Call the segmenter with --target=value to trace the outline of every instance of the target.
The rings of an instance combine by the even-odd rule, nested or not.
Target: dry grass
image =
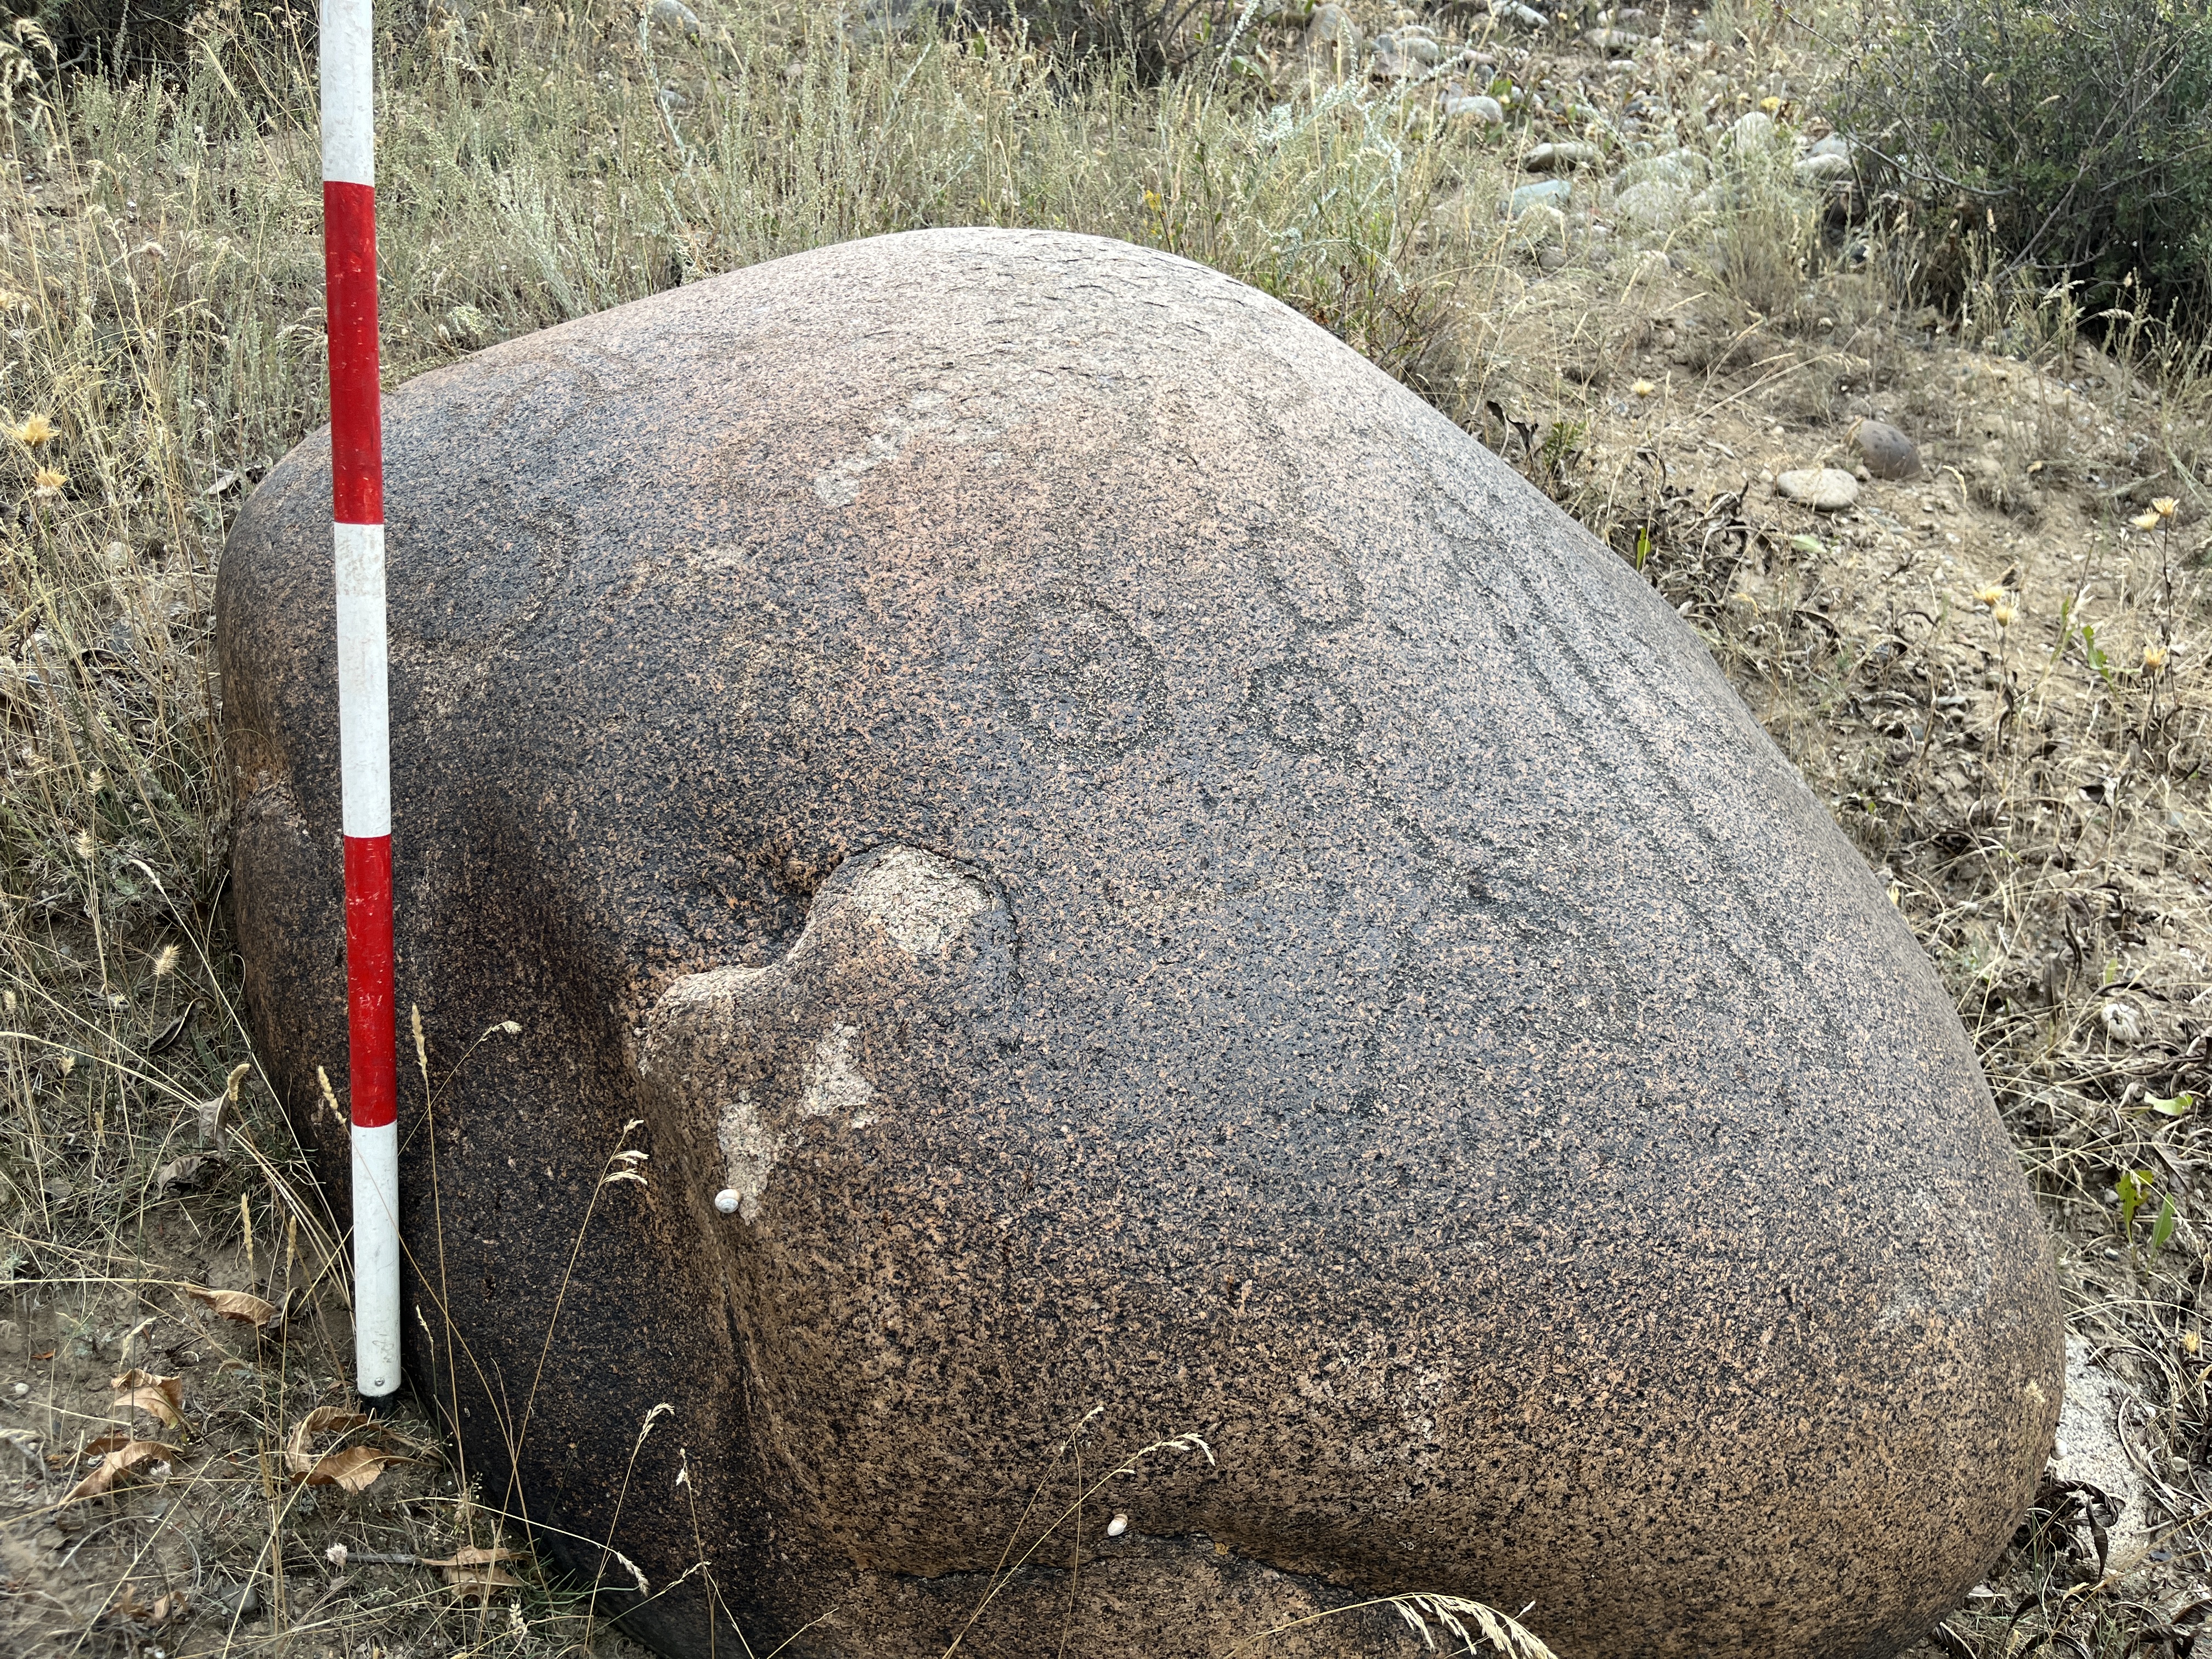
[[[2212,506],[2204,366],[2143,321],[2079,319],[2060,297],[1977,290],[1962,320],[1920,314],[1876,213],[1844,226],[1781,167],[1737,168],[1724,193],[1656,240],[1576,232],[1565,246],[1522,246],[1496,211],[1517,153],[1563,126],[1617,143],[1631,96],[1653,100],[1642,142],[1717,151],[1724,126],[1763,95],[1797,121],[1814,112],[1804,39],[1752,12],[1615,64],[1571,45],[1489,43],[1490,68],[1553,113],[1490,140],[1437,121],[1434,83],[1399,96],[1304,80],[1290,34],[1261,30],[1235,74],[1076,85],[1009,34],[845,46],[829,14],[702,5],[702,36],[639,24],[626,7],[488,9],[387,44],[381,71],[385,343],[394,380],[500,338],[797,248],[922,224],[1060,226],[1173,247],[1267,288],[1342,336],[1487,439],[1632,560],[1705,635],[1735,683],[1877,866],[1955,991],[2059,1238],[2075,1330],[2104,1346],[2143,1403],[2136,1433],[2166,1559],[2106,1582],[2087,1521],[2058,1498],[1954,1638],[1980,1653],[2179,1651],[2158,1634],[2200,1586],[2212,1419],[2197,1296],[2207,1267],[2203,1109],[2154,1106],[2210,1091],[2203,568]],[[230,3],[202,16],[199,55],[179,84],[33,82],[35,58],[0,56],[11,165],[1,177],[0,516],[0,773],[1,1198],[0,1469],[0,1646],[24,1651],[611,1652],[623,1645],[577,1595],[514,1563],[518,1590],[470,1601],[420,1563],[510,1536],[442,1459],[435,1424],[399,1420],[411,1460],[358,1494],[290,1480],[283,1454],[312,1408],[343,1401],[349,1347],[339,1253],[281,1115],[249,1069],[235,1128],[204,1108],[251,1060],[222,916],[229,811],[209,650],[210,578],[230,514],[271,462],[322,417],[323,338],[311,68],[297,41]],[[1777,500],[1765,481],[1779,466],[1843,459],[1849,420],[1879,411],[1922,436],[1932,471],[1832,521]],[[64,1504],[94,1440],[130,1426],[156,1442],[116,1498]],[[185,1285],[252,1292],[288,1310],[283,1340],[210,1312]],[[179,1424],[151,1419],[110,1382],[133,1369],[181,1377]],[[2149,532],[2130,522],[2164,496],[2179,504]]]

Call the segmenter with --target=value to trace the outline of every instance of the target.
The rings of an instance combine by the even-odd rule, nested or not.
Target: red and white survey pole
[[[366,1397],[389,1395],[400,1383],[396,1076],[386,637],[374,178],[372,0],[321,0],[319,67],[333,483],[333,511],[349,1024],[357,1389]]]

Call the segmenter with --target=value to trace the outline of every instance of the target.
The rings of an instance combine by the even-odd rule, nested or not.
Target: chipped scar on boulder
[[[875,1093],[874,1086],[854,1067],[851,1056],[852,1039],[858,1034],[855,1025],[834,1024],[818,1042],[806,1070],[805,1091],[799,1109],[810,1117],[853,1113],[852,1127],[859,1127],[874,1121],[864,1109]]]
[[[730,1096],[721,1057],[748,1054],[772,1008],[789,1011],[793,975],[825,952],[866,951],[870,934],[920,964],[942,958],[997,902],[986,883],[951,860],[919,848],[893,844],[860,856],[848,880],[834,877],[817,895],[805,928],[780,962],[766,967],[725,967],[682,977],[669,987],[654,1008],[640,1073],[675,1094],[708,1103],[726,1179],[717,1204],[750,1224],[759,1221],[763,1196],[798,1119],[834,1118],[853,1131],[875,1124],[885,1103],[866,1070],[866,1042],[860,1024],[831,1012],[793,1055],[789,1036],[769,1039],[798,1074],[778,1090],[775,1072]]]
[[[811,483],[816,497],[826,507],[842,508],[857,500],[867,473],[895,460],[916,440],[931,440],[954,446],[987,445],[997,451],[999,440],[1012,428],[1027,424],[1032,416],[1001,387],[986,383],[963,385],[951,390],[933,388],[914,393],[902,408],[884,411],[875,417],[876,430],[859,451],[840,458],[814,475]]]
[[[876,919],[896,946],[918,959],[939,956],[964,931],[970,921],[990,908],[993,897],[981,882],[947,860],[919,849],[900,846],[889,848],[868,867],[845,902]]]
[[[729,1188],[738,1194],[738,1213],[748,1224],[757,1220],[759,1213],[759,1200],[781,1150],[775,1137],[763,1123],[748,1091],[739,1091],[734,1101],[722,1109],[717,1136],[723,1153]]]

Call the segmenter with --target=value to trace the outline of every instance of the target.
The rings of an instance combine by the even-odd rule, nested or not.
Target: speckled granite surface
[[[1518,1610],[1568,1658],[1889,1655],[1947,1610],[2007,1538],[2051,1442],[2063,1360],[2045,1243],[1968,1045],[1929,969],[1871,877],[1677,619],[1613,556],[1434,411],[1272,300],[1168,255],[1052,234],[947,230],[851,244],[743,271],[499,347],[410,383],[386,403],[400,1001],[421,1004],[441,1078],[489,1024],[517,1019],[453,1073],[432,1127],[404,1101],[411,1249],[435,1263],[428,1169],[437,1151],[445,1298],[466,1349],[432,1353],[410,1314],[411,1374],[456,1400],[470,1463],[580,1572],[631,1583],[600,1551],[644,1416],[672,1404],[634,1459],[615,1542],[653,1587],[636,1627],[671,1653],[707,1653],[708,1585],[760,1653],[814,1619],[788,1654],[934,1656],[1075,1488],[1074,1424],[1086,1484],[1146,1441],[1192,1431],[1214,1455],[1163,1453],[1097,1493],[983,1611],[963,1653],[1192,1656],[1359,1594],[1439,1588]],[[259,1042],[342,1203],[344,1150],[313,1080],[344,1062],[326,434],[274,471],[237,524],[219,586],[227,719],[240,783],[234,896]],[[632,1118],[652,1178],[601,1195],[512,1482],[498,1405],[517,1419],[592,1183]],[[1407,1651],[1386,1609],[1277,1638],[1274,1655]],[[441,1332],[435,1272],[404,1294]]]

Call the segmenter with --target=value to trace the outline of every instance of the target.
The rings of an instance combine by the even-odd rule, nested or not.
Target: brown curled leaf
[[[520,1581],[505,1572],[500,1563],[523,1559],[516,1553],[501,1547],[488,1548],[469,1547],[458,1550],[453,1557],[441,1559],[423,1558],[420,1565],[439,1570],[458,1597],[473,1596],[481,1601],[488,1601],[495,1589],[521,1587]]]
[[[162,1443],[128,1439],[124,1444],[106,1451],[100,1464],[66,1493],[61,1501],[65,1504],[107,1492],[124,1475],[151,1460],[179,1456],[177,1449]]]
[[[208,1307],[218,1316],[265,1329],[282,1318],[283,1310],[249,1292],[233,1291],[221,1291],[185,1285],[184,1292]]]
[[[220,1157],[211,1154],[191,1154],[162,1165],[156,1170],[155,1185],[158,1191],[189,1192],[198,1190],[222,1171],[226,1165]]]
[[[310,1468],[298,1477],[303,1484],[310,1486],[335,1485],[348,1492],[361,1492],[374,1481],[386,1468],[412,1461],[400,1454],[362,1445],[331,1453],[315,1460]]]
[[[336,1485],[349,1492],[361,1492],[375,1480],[386,1467],[410,1461],[402,1453],[361,1446],[316,1455],[311,1443],[317,1435],[341,1435],[365,1427],[384,1427],[370,1416],[338,1407],[319,1407],[310,1412],[295,1427],[286,1443],[285,1467],[295,1480],[309,1486]]]
[[[181,1426],[182,1381],[178,1377],[160,1376],[135,1368],[111,1380],[111,1387],[121,1395],[115,1403],[120,1410],[144,1410],[170,1426]]]

